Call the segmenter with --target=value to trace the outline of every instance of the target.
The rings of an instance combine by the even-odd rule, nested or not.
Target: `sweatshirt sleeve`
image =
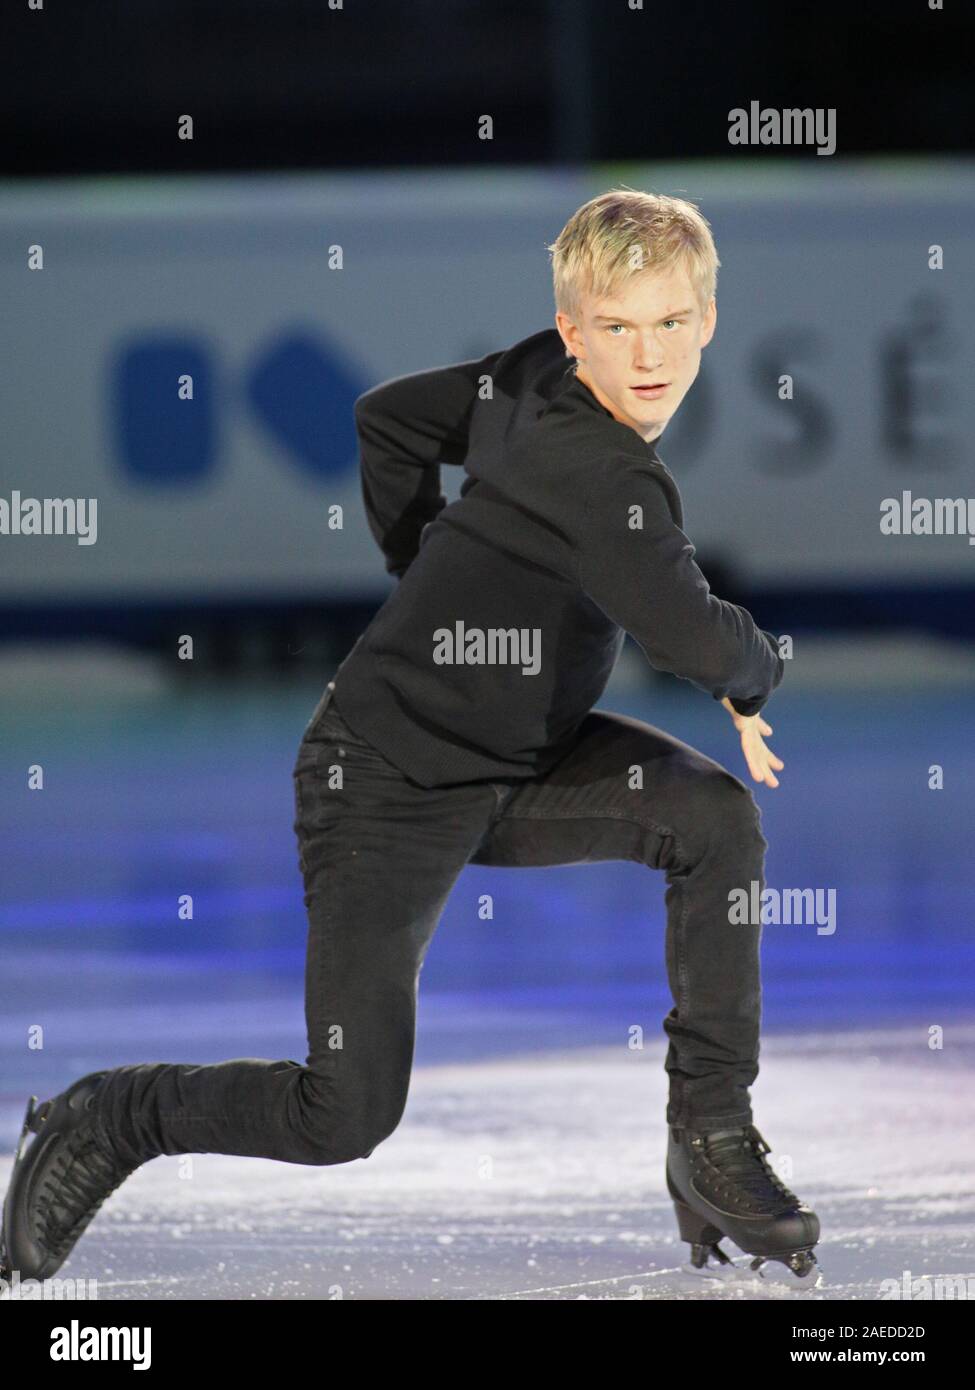
[[[504,351],[497,351],[477,359],[398,377],[370,389],[355,400],[354,411],[359,444],[362,492],[369,529],[385,555],[387,572],[400,578],[417,554],[422,529],[447,505],[440,484],[440,462],[462,464],[467,452],[469,424],[483,376],[491,374]]]
[[[599,470],[586,500],[577,551],[579,584],[591,599],[639,644],[652,666],[687,680],[719,701],[727,695],[738,713],[749,715],[759,712],[781,680],[785,666],[772,636],[758,629],[747,610],[711,594],[708,581],[694,560],[695,548],[673,517],[664,487],[643,465],[620,463],[608,474]],[[642,530],[631,523],[632,516],[642,516]]]

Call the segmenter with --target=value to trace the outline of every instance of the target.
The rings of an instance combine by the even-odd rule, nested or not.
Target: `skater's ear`
[[[561,337],[566,349],[566,357],[578,361],[579,355],[584,349],[582,330],[578,323],[566,312],[558,311],[555,316],[555,326]]]
[[[715,332],[717,314],[716,305],[716,299],[712,297],[703,314],[699,346],[703,349],[711,340]]]

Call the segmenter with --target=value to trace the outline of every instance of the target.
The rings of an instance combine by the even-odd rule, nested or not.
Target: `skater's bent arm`
[[[597,468],[584,505],[578,544],[578,573],[581,586],[611,619],[633,636],[653,666],[687,680],[719,700],[729,696],[739,714],[755,715],[782,679],[784,663],[767,634],[757,627],[747,610],[712,595],[708,581],[694,560],[695,548],[673,517],[664,488],[642,465],[624,462]]]
[[[362,490],[368,524],[385,557],[387,572],[400,576],[416,556],[423,527],[437,516],[447,502],[441,492],[439,463],[462,464],[467,452],[470,420],[485,376],[490,376],[503,352],[497,351],[480,358],[394,378],[365,392],[355,401],[354,412],[359,443]]]

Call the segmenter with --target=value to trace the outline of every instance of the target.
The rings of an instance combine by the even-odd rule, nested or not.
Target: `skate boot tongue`
[[[771,1150],[752,1123],[738,1127],[698,1133],[695,1141],[710,1164],[726,1179],[730,1179],[754,1198],[780,1205],[784,1202],[797,1205],[799,1200],[784,1184],[765,1161],[764,1154]]]

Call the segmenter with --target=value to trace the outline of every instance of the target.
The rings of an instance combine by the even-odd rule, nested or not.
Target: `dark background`
[[[949,0],[944,11],[930,11],[926,0],[801,4],[756,0],[741,6],[696,0],[647,4],[641,13],[618,0],[351,0],[338,11],[322,0],[81,0],[34,12],[7,0],[0,70],[0,173],[22,175],[369,167],[481,163],[511,165],[594,159],[681,159],[727,154],[727,111],[755,99],[770,107],[834,106],[840,111],[843,154],[962,152],[973,148],[972,53],[975,49],[975,7]],[[174,139],[175,115],[194,115],[194,140]],[[494,140],[477,140],[477,118],[487,111],[495,120]]]

